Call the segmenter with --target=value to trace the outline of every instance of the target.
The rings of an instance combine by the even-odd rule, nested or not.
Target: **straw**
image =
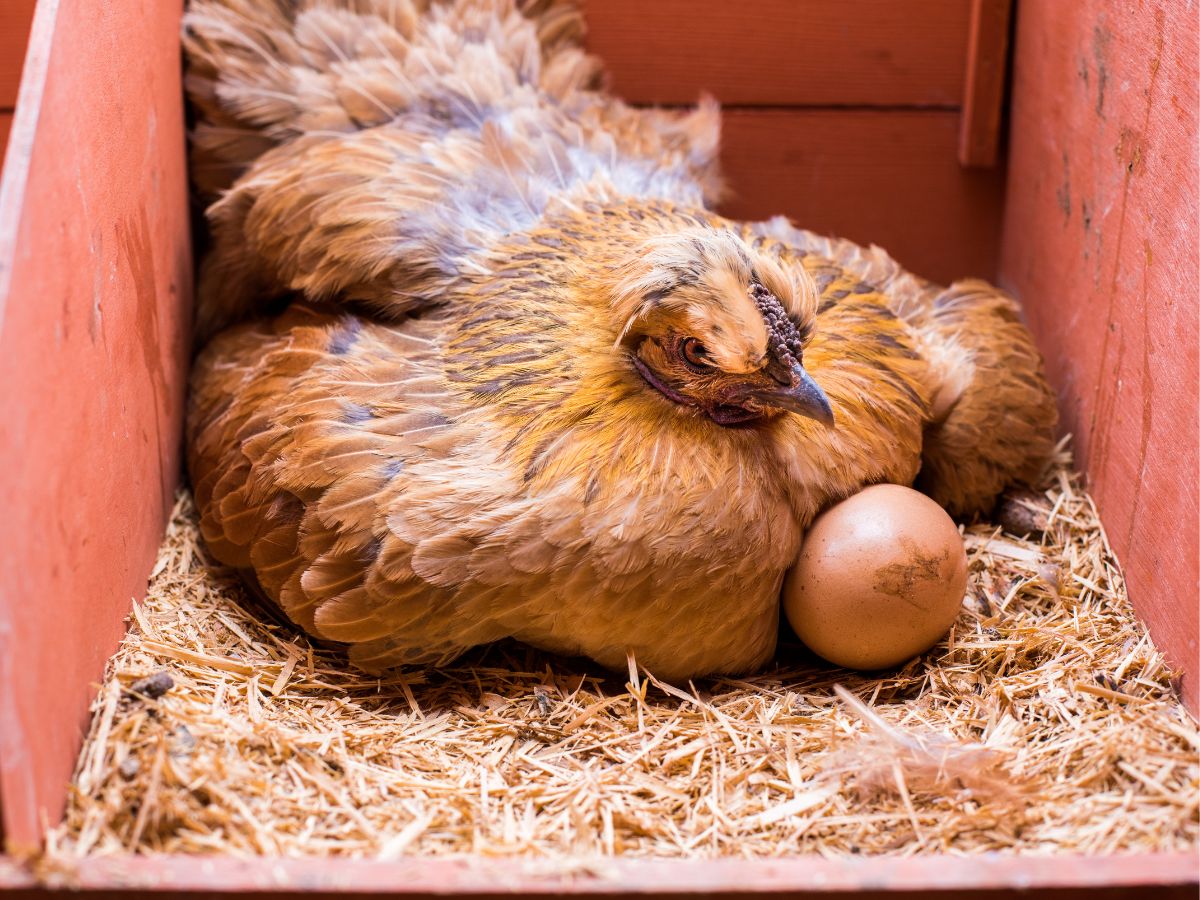
[[[342,655],[265,616],[229,573],[209,566],[189,495],[181,493],[148,590],[99,690],[65,822],[50,838],[54,861],[127,852],[399,858],[408,856],[679,857],[1015,852],[1104,854],[1195,848],[1200,836],[1200,732],[1175,695],[1172,672],[1132,612],[1120,573],[1090,501],[1062,451],[1041,494],[1023,495],[1021,505],[1045,532],[1023,540],[986,523],[965,529],[971,576],[963,611],[945,641],[897,671],[865,675],[827,666],[786,640],[774,667],[754,676],[669,686],[635,665],[617,675],[508,642],[479,650],[443,670],[408,670],[377,679],[349,669]]]

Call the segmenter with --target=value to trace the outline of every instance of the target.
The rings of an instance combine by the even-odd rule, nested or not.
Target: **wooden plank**
[[[202,897],[267,895],[276,900],[374,896],[498,898],[580,896],[603,898],[704,896],[726,900],[769,897],[811,898],[852,897],[862,900],[917,900],[930,897],[1045,898],[1190,900],[1196,896],[1197,858],[1193,852],[1150,855],[1008,857],[996,855],[838,858],[800,857],[765,860],[660,860],[614,859],[565,870],[535,860],[489,859],[485,861],[428,858],[386,862],[352,859],[242,859],[230,856],[184,857],[180,856],[96,857],[80,860],[72,872],[62,874],[76,896],[90,900],[125,900],[132,897]],[[0,890],[7,884],[12,900],[47,896],[14,866],[6,877],[4,860],[0,857]]]
[[[1182,689],[1193,713],[1200,707],[1198,564],[1197,409],[1200,182],[1197,171],[1198,28],[1195,10],[1171,0],[1148,0],[1136,8],[1100,1],[1025,0],[1018,8],[1009,188],[1002,260],[1003,280],[1024,298],[1031,324],[1048,356],[1049,373],[1060,392],[1064,430],[1074,434],[1077,456],[1086,471],[1110,539],[1123,564],[1132,599],[1160,647],[1187,672]]]
[[[967,56],[966,78],[959,146],[959,161],[963,166],[988,167],[995,165],[998,157],[1002,109],[1007,69],[1011,0],[973,0]]]
[[[959,116],[951,111],[790,110],[725,110],[723,133],[723,164],[731,194],[721,211],[737,219],[761,219],[783,212],[804,228],[883,246],[907,267],[924,276],[945,282],[967,275],[994,276],[998,248],[1003,195],[1002,171],[963,170],[956,158]]]
[[[36,0],[3,0],[0,4],[0,108],[10,109],[15,106],[25,49]]]
[[[3,163],[13,119],[13,111],[10,109],[0,109],[0,177],[3,173]]]
[[[749,4],[712,0],[588,0],[588,47],[607,62],[615,91],[635,103],[692,104],[703,91],[730,105],[928,105],[956,107],[961,103],[970,8],[964,0],[761,0]]]
[[[179,40],[181,0],[99,3],[41,1],[37,9],[0,192],[0,455],[0,548],[0,816],[10,849],[32,849],[61,813],[96,682],[122,633],[131,598],[142,595],[178,479],[182,400],[188,353],[189,290],[192,276],[188,225]]]

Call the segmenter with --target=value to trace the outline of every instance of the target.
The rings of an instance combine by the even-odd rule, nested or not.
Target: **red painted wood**
[[[102,3],[43,0],[38,5],[0,195],[0,483],[0,608],[0,791],[5,836],[13,847],[36,846],[44,823],[59,818],[96,682],[123,629],[131,598],[142,594],[179,473],[178,449],[191,277],[179,53],[180,0],[126,0]]]
[[[15,105],[25,48],[33,15],[35,0],[3,0],[0,4],[0,108],[12,109]]]
[[[13,118],[13,114],[12,110],[0,110],[0,176],[3,172],[3,162]]]
[[[270,896],[279,900],[290,898],[403,896],[408,898],[452,895],[471,898],[585,896],[596,898],[698,896],[732,899],[771,896],[822,898],[852,894],[860,900],[917,900],[924,897],[1021,898],[1195,898],[1200,861],[1194,853],[1100,857],[1009,856],[1005,855],[823,858],[818,856],[767,860],[593,860],[584,865],[556,864],[549,861],[414,859],[386,862],[345,859],[298,859],[246,860],[229,857],[116,857],[87,859],[61,877],[85,898],[188,897]],[[11,866],[6,879],[14,899],[40,897],[28,875]],[[0,859],[0,889],[6,884],[5,866]]]
[[[1022,296],[1061,398],[1064,430],[1071,432],[1115,550],[1122,561],[1132,597],[1160,647],[1189,672],[1182,685],[1191,710],[1199,709],[1198,618],[1197,408],[1200,193],[1197,172],[1197,17],[1195,7],[1169,0],[1117,4],[1100,0],[1024,0],[1018,8],[1010,174],[1001,269],[1004,282]]]
[[[962,98],[970,6],[962,0],[757,0],[751,4],[714,0],[589,0],[586,6],[589,48],[606,60],[616,92],[636,103],[693,104],[703,90],[732,105],[775,105],[958,106]]]
[[[921,275],[945,282],[967,275],[990,277],[995,275],[1004,187],[1002,170],[963,170],[956,157],[960,116],[951,110],[733,110],[724,113],[722,161],[731,192],[721,211],[736,218],[755,219],[785,213],[803,227],[885,247],[901,262]]]
[[[990,167],[996,164],[999,153],[999,141],[1008,53],[1011,0],[972,0],[964,94],[958,154],[961,165],[972,167]]]

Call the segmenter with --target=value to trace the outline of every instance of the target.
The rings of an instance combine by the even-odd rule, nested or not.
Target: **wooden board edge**
[[[27,44],[17,108],[5,125],[4,145],[0,147],[0,334],[2,334],[16,243],[37,123],[53,43],[59,0],[42,0],[36,6]],[[6,740],[16,740],[10,719],[16,715],[5,705],[4,694],[0,691],[0,762],[14,750]],[[6,820],[4,796],[0,794],[0,849],[5,846]],[[2,660],[0,660],[0,680],[4,677]],[[5,625],[0,615],[0,632]]]
[[[17,235],[23,208],[24,194],[51,55],[60,0],[40,0],[36,6],[30,30],[18,96],[0,172],[0,333],[2,333]],[[4,743],[0,740],[0,755]]]
[[[1000,131],[1007,70],[1012,0],[972,0],[958,153],[960,164],[966,167],[990,168],[996,164],[999,154]]]
[[[242,859],[227,857],[139,856],[84,859],[67,867],[57,862],[40,883],[24,868],[0,858],[0,887],[48,892],[57,887],[83,895],[118,892],[126,896],[156,893],[176,895],[254,893],[314,896],[395,894],[408,897],[445,895],[479,897],[585,895],[594,897],[619,895],[741,897],[778,895],[820,897],[851,892],[891,898],[976,891],[1020,892],[1022,896],[1135,896],[1137,891],[1152,890],[1155,897],[1195,896],[1200,859],[1195,851],[1157,854],[1100,856],[1024,856],[998,855],[844,858],[801,857],[767,860],[497,860],[406,859],[386,862],[338,859]]]
[[[4,108],[0,108],[0,177],[2,177],[3,171],[3,161],[7,146],[12,124],[14,113],[14,109]]]

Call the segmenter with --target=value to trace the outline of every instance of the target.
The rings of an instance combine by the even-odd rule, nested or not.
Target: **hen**
[[[598,90],[600,66],[579,47],[583,21],[575,5],[531,0],[193,0],[185,23],[189,93],[198,111],[192,158],[196,185],[219,198],[207,209],[214,239],[199,285],[198,328],[209,341],[194,365],[187,454],[204,536],[217,559],[239,568],[306,631],[348,645],[351,661],[371,671],[400,664],[447,662],[468,647],[506,637],[621,668],[629,651],[664,679],[747,671],[765,663],[775,648],[779,586],[810,520],[824,507],[872,482],[913,482],[959,516],[986,510],[1006,484],[1034,479],[1051,449],[1055,404],[1014,301],[979,280],[942,288],[908,275],[883,252],[797,230],[781,219],[743,225],[707,210],[717,194],[718,109],[709,101],[690,113],[633,109]]]

